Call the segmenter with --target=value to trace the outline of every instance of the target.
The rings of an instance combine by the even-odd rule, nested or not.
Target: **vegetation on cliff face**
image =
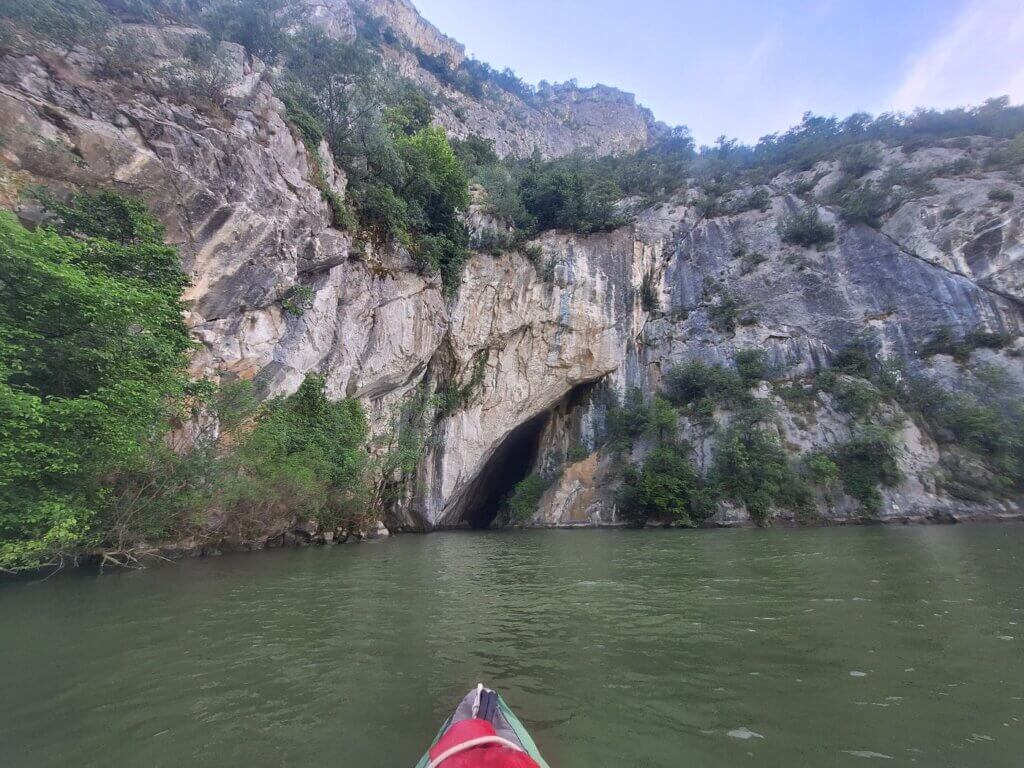
[[[175,249],[164,245],[162,227],[139,202],[108,192],[77,195],[69,205],[43,196],[53,215],[52,226],[28,232],[6,211],[0,215],[0,569],[29,567],[100,546],[123,550],[143,539],[189,535],[212,508],[228,516],[224,526],[241,532],[265,530],[275,518],[301,516],[334,527],[365,516],[369,501],[367,423],[357,400],[326,401],[322,379],[308,377],[295,395],[258,405],[249,385],[236,384],[220,391],[205,382],[190,383],[186,375],[187,356],[193,347],[181,317],[180,295],[186,283]],[[186,451],[174,452],[170,433],[192,417],[210,425]],[[202,414],[212,412],[220,418],[216,427]]]
[[[412,473],[423,451],[423,428],[395,430],[394,445],[377,464],[367,457],[367,421],[357,401],[328,402],[323,380],[311,375],[294,396],[262,403],[250,385],[238,383],[219,388],[187,381],[185,366],[190,347],[177,302],[186,281],[160,227],[139,202],[101,191],[65,201],[41,196],[52,217],[48,226],[32,232],[0,213],[0,380],[0,567],[18,568],[97,546],[128,550],[139,540],[188,535],[215,509],[221,532],[247,536],[300,516],[333,528],[353,525],[399,492],[379,478]],[[688,202],[701,218],[768,210],[779,173],[806,171],[825,160],[841,179],[813,200],[818,173],[785,187],[805,200],[779,222],[782,241],[799,247],[827,246],[844,222],[879,226],[905,193],[930,190],[927,174],[883,165],[884,146],[901,145],[907,155],[927,142],[966,147],[970,136],[1008,138],[979,162],[1011,179],[1024,161],[1024,109],[997,98],[975,108],[837,119],[806,115],[800,125],[747,146],[724,138],[698,149],[684,127],[666,132],[643,151],[615,157],[498,158],[491,143],[475,136],[453,142],[433,121],[438,98],[390,69],[380,45],[407,45],[379,19],[358,16],[359,37],[343,43],[304,21],[305,6],[296,0],[219,0],[201,5],[184,0],[13,0],[0,11],[0,52],[21,51],[33,36],[50,41],[49,59],[91,48],[99,77],[134,79],[143,66],[137,41],[116,20],[189,23],[205,29],[185,46],[185,62],[160,75],[162,93],[215,113],[227,104],[222,41],[236,42],[274,66],[266,72],[313,164],[312,180],[332,209],[334,225],[406,250],[421,273],[439,274],[449,293],[458,287],[469,246],[465,223],[470,178],[485,188],[488,209],[515,226],[511,239],[540,267],[540,250],[522,243],[545,230],[599,233],[626,224],[632,196],[648,203],[688,189]],[[962,500],[1009,498],[1024,491],[1024,411],[994,373],[979,391],[954,392],[886,365],[860,347],[837,354],[832,369],[789,388],[804,403],[822,398],[851,421],[849,441],[798,460],[782,442],[770,401],[752,389],[772,374],[758,350],[740,350],[734,368],[692,363],[667,371],[661,396],[631,390],[608,410],[609,447],[617,452],[636,448],[635,462],[624,462],[620,508],[630,520],[700,524],[725,502],[744,506],[757,522],[766,524],[777,509],[807,513],[814,492],[844,490],[869,516],[880,510],[883,488],[899,483],[898,436],[905,412],[941,444],[945,463],[938,483]],[[472,97],[500,102],[508,93],[529,102],[541,96],[514,75],[471,60],[461,63],[415,51],[420,66]],[[1010,337],[981,330],[961,336],[940,332],[921,350],[924,359],[946,354],[965,364],[977,350],[1005,348]],[[711,329],[730,336],[746,323],[729,288],[710,281],[705,290]],[[538,474],[525,477],[506,502],[511,519],[526,520],[552,479]],[[681,420],[709,435],[710,466],[698,473],[692,446],[679,437]],[[328,184],[319,156],[322,142],[348,179],[344,196]],[[451,413],[465,404],[471,384],[438,392],[440,413]],[[287,314],[302,315],[313,294],[299,285],[281,301]],[[641,287],[644,309],[658,310],[658,294],[649,273]],[[986,192],[993,210],[1014,202],[1014,191],[1000,187]],[[402,419],[419,426],[430,403],[419,396]],[[189,452],[174,451],[177,428],[198,429]],[[765,256],[743,253],[743,269],[754,270]],[[970,172],[975,161],[961,158],[953,172]],[[817,204],[835,207],[836,226]]]
[[[148,444],[166,432],[176,403],[180,403],[186,392],[185,364],[190,342],[180,315],[179,297],[185,282],[177,263],[177,252],[163,244],[161,227],[136,204],[108,194],[79,197],[76,205],[58,207],[56,227],[27,232],[9,213],[0,212],[0,367],[3,418],[0,425],[0,566],[29,564],[54,552],[71,551],[90,540],[98,509],[109,495],[109,477],[140,462]]]
[[[972,135],[1012,138],[1024,134],[1024,109],[995,98],[976,108],[880,115],[855,114],[843,119],[806,114],[798,126],[747,145],[721,137],[714,145],[697,148],[685,126],[665,131],[647,149],[616,157],[573,156],[558,158],[499,159],[485,141],[474,136],[453,145],[439,128],[430,128],[435,97],[384,64],[383,46],[406,49],[439,80],[478,99],[498,99],[510,93],[530,104],[539,93],[509,70],[500,72],[470,58],[456,66],[443,55],[427,55],[368,13],[357,13],[358,36],[343,43],[305,21],[306,7],[297,0],[216,0],[199,8],[180,0],[47,0],[37,3],[15,1],[3,13],[16,24],[70,49],[81,42],[107,52],[116,70],[133,67],[129,36],[116,33],[116,19],[150,22],[163,19],[203,26],[212,39],[240,43],[252,54],[281,67],[274,86],[288,107],[289,117],[312,151],[323,138],[350,182],[346,201],[319,183],[340,227],[354,227],[350,208],[356,211],[359,225],[379,237],[406,245],[423,272],[439,272],[450,291],[457,286],[469,242],[460,216],[468,206],[467,176],[486,188],[489,208],[517,228],[512,246],[550,228],[583,233],[611,230],[627,221],[616,203],[633,195],[652,201],[691,185],[695,203],[706,217],[766,206],[766,190],[755,190],[749,199],[722,204],[723,195],[744,185],[758,185],[785,170],[807,170],[821,160],[837,158],[847,180],[831,192],[845,219],[875,224],[892,203],[879,185],[856,180],[879,165],[878,143],[909,146]],[[816,245],[832,240],[832,228],[808,209],[795,212],[785,225],[786,241]],[[217,60],[208,44],[198,38],[193,47],[193,70],[181,95],[215,90]],[[990,162],[999,167],[1014,162],[1016,144],[993,153]]]
[[[625,450],[644,434],[653,441],[653,447],[638,465],[627,461],[617,502],[625,519],[641,524],[650,521],[690,525],[708,521],[722,501],[741,503],[758,524],[767,524],[775,509],[786,508],[802,513],[810,507],[811,493],[806,481],[799,475],[770,424],[774,413],[768,402],[753,395],[750,390],[767,374],[764,359],[759,350],[741,350],[736,370],[695,362],[668,370],[661,396],[646,403],[637,389],[620,405],[613,403],[608,415],[609,442],[614,450]],[[703,477],[693,463],[694,448],[677,436],[680,415],[713,435],[713,465]],[[731,409],[735,414],[728,426],[719,426],[714,415],[718,408]]]
[[[838,352],[831,368],[821,372],[809,383],[775,384],[792,412],[817,411],[820,393],[827,393],[836,409],[850,418],[850,438],[828,450],[796,456],[781,443],[772,401],[750,391],[769,375],[761,350],[740,350],[733,369],[696,361],[669,369],[664,378],[662,394],[646,401],[639,389],[630,390],[621,403],[615,398],[608,408],[606,446],[618,455],[644,445],[639,462],[625,461],[617,503],[624,518],[639,524],[652,520],[665,523],[692,524],[708,520],[723,501],[740,504],[757,524],[766,525],[779,510],[790,510],[799,520],[813,518],[816,492],[832,498],[839,488],[858,503],[864,517],[873,517],[882,510],[882,488],[897,486],[904,478],[899,465],[900,434],[909,416],[943,447],[943,472],[935,481],[953,496],[968,501],[1016,498],[1024,489],[1024,411],[998,369],[981,369],[977,390],[954,392],[919,375],[911,375],[894,361],[879,361],[859,343]],[[677,437],[677,418],[687,419],[690,434],[701,434],[710,439],[711,465],[703,475],[694,467],[694,448]]]
[[[460,215],[469,207],[468,176],[442,128],[430,125],[431,110],[427,97],[410,82],[389,74],[374,50],[359,40],[351,43],[336,41],[319,28],[306,28],[290,38],[281,90],[291,119],[311,147],[325,139],[335,160],[348,176],[350,200],[355,207],[360,224],[380,239],[391,240],[408,247],[421,271],[441,274],[444,284],[451,290],[457,287],[467,252],[468,237]]]

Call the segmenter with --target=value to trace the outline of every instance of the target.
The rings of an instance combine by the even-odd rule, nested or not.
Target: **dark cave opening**
[[[543,413],[513,430],[498,447],[466,491],[461,520],[474,529],[483,529],[489,527],[498,515],[502,501],[515,486],[530,473],[536,462],[541,437],[550,414]]]

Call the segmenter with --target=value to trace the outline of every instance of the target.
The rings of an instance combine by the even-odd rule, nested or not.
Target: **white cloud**
[[[1024,101],[1024,3],[1019,0],[968,0],[963,10],[937,39],[912,59],[904,79],[888,100],[887,109],[910,110],[919,106],[943,108],[979,103],[988,97],[1009,95],[1014,102]]]

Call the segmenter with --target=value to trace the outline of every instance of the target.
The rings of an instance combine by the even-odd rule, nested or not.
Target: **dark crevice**
[[[473,528],[480,529],[489,527],[498,515],[502,501],[515,486],[531,472],[536,462],[541,437],[550,414],[546,412],[515,428],[497,448],[465,492],[462,504],[464,511],[459,519]]]

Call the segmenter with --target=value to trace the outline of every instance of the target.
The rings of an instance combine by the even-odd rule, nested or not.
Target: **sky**
[[[698,143],[711,143],[722,134],[749,142],[797,124],[804,112],[844,116],[857,111],[878,113],[924,106],[942,108],[979,103],[990,96],[1009,95],[1014,102],[1024,102],[1024,0],[412,0],[423,15],[445,33],[466,45],[468,53],[499,68],[510,67],[527,82],[577,80],[582,85],[605,83],[633,93],[665,123],[688,125]]]

